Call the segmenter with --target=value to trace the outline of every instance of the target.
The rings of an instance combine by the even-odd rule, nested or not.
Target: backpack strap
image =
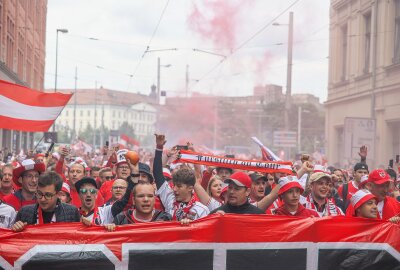
[[[346,183],[343,185],[342,194],[343,202],[345,210],[347,209],[348,205],[347,197],[348,193],[348,183]]]

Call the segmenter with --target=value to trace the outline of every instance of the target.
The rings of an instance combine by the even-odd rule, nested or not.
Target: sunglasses
[[[103,179],[110,180],[114,177],[112,176],[106,176],[102,177]]]
[[[97,193],[97,189],[93,188],[89,189],[83,188],[78,191],[82,194],[87,194],[85,193],[90,192],[91,194],[95,194]]]

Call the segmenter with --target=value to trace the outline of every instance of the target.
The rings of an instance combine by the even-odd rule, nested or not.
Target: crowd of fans
[[[392,168],[370,170],[366,162],[367,152],[366,146],[360,149],[361,160],[355,164],[352,173],[338,168],[315,165],[306,154],[293,167],[293,174],[278,172],[265,174],[255,171],[246,171],[224,167],[217,167],[175,162],[181,152],[175,147],[165,150],[166,136],[155,134],[155,152],[153,156],[140,151],[141,160],[134,164],[125,156],[129,150],[104,146],[102,150],[101,166],[87,165],[94,161],[87,156],[75,157],[68,147],[62,146],[56,153],[32,154],[1,164],[0,185],[0,227],[11,229],[16,232],[24,230],[27,225],[43,224],[57,222],[81,222],[87,226],[97,225],[102,226],[108,231],[114,231],[117,226],[136,223],[177,221],[184,225],[211,214],[261,214],[294,216],[308,218],[319,218],[327,216],[345,216],[382,220],[395,223],[400,222],[400,196],[396,170]],[[189,150],[197,151],[192,144],[188,143]]]

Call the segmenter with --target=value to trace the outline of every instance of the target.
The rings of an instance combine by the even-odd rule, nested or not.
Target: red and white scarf
[[[174,207],[173,220],[179,221],[185,218],[194,219],[193,215],[194,214],[190,212],[190,210],[194,205],[196,202],[197,201],[195,196],[192,196],[190,201],[188,203],[184,202],[179,202],[175,201],[174,203]]]
[[[245,170],[261,172],[266,173],[278,173],[276,172],[285,173],[291,175],[293,174],[292,169],[292,162],[288,161],[274,161],[252,160],[246,160],[230,158],[223,157],[206,154],[199,153],[186,150],[180,150],[180,153],[178,157],[173,163],[187,163],[200,164],[209,166],[222,167]]]
[[[308,209],[311,209],[316,211],[321,217],[328,216],[338,216],[343,215],[342,211],[330,200],[327,197],[325,200],[325,204],[323,208],[322,209],[318,209],[318,207],[316,207],[315,203],[311,195],[310,193],[310,195],[306,197],[306,202],[304,206]]]
[[[86,218],[90,220],[91,220],[92,224],[97,225],[101,225],[101,220],[99,214],[97,205],[96,207],[95,205],[94,209],[87,213],[83,210],[80,207],[80,214],[81,216]]]

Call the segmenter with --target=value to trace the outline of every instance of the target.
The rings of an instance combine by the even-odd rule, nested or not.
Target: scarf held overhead
[[[180,150],[180,154],[174,163],[189,163],[220,167],[224,167],[228,168],[245,170],[254,171],[266,173],[284,173],[292,175],[292,162],[288,161],[272,161],[250,160],[246,160],[216,156],[194,152],[186,150]]]

